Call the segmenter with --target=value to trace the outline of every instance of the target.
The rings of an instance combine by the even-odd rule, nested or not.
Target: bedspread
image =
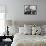
[[[16,34],[14,37],[13,41],[11,45],[12,46],[46,46],[46,36],[34,35],[24,35]]]

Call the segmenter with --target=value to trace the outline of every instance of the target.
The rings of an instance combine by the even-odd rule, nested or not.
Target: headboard
[[[34,21],[36,22],[32,21],[15,21],[15,24],[21,26],[25,25],[23,24],[31,25],[35,24],[38,25],[43,26],[41,25],[46,25],[46,22],[44,21]]]
[[[46,23],[46,21],[20,21],[10,20],[6,20],[6,24],[11,26],[12,25],[16,26],[14,25],[23,26],[25,25],[23,24],[32,25],[34,24],[39,25],[45,25]]]

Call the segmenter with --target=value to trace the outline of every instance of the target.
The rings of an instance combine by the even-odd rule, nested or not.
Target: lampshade
[[[6,20],[6,25],[8,26],[12,26],[12,20]]]

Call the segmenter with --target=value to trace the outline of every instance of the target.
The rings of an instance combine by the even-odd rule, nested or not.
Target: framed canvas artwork
[[[37,5],[24,5],[24,14],[27,15],[37,15]]]

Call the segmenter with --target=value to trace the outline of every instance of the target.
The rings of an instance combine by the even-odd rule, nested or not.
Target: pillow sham
[[[30,35],[32,33],[31,28],[21,27],[19,27],[19,33],[21,34]]]
[[[26,28],[25,26],[25,30],[24,34],[29,35],[33,34],[32,33],[32,29],[30,28]]]
[[[33,29],[32,28],[32,25],[28,25],[24,24],[24,27],[29,28]]]
[[[9,35],[14,35],[19,32],[19,28],[14,26],[9,26]]]
[[[40,35],[41,33],[41,28],[38,26],[34,27],[32,27],[32,35]]]
[[[44,35],[46,35],[46,25],[43,25],[42,27],[43,31],[42,29]]]
[[[25,32],[24,27],[19,27],[19,32],[20,34],[24,34],[24,30]]]

